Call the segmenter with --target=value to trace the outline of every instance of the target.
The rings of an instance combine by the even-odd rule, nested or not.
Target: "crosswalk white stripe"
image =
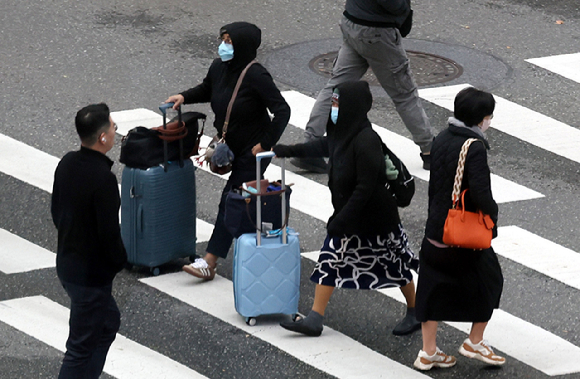
[[[112,112],[111,113],[111,117],[118,126],[117,133],[122,135],[126,135],[130,129],[139,126],[148,127],[146,128],[156,127],[162,125],[162,116],[150,110],[142,108],[138,108],[136,109]]]
[[[289,171],[286,171],[286,182],[296,184],[293,188],[291,207],[311,216],[326,222],[332,214],[333,210],[328,187]],[[162,116],[152,111],[142,110],[138,110],[135,114],[134,118],[142,121],[146,119],[148,124],[158,125],[162,120]],[[280,167],[274,164],[270,164],[265,173],[265,177],[275,180],[280,178]],[[113,112],[111,116],[119,126],[118,132],[125,132],[127,128],[121,119],[117,117],[117,113]],[[229,179],[229,174],[225,175],[213,174],[205,163],[200,169],[225,180]],[[211,138],[207,136],[203,136],[201,142],[201,146],[205,147],[210,143]],[[124,115],[125,119],[130,119],[130,111],[125,111]]]
[[[491,127],[555,154],[571,160],[580,163],[580,130],[561,122],[495,95],[496,106]],[[462,84],[453,86],[423,89],[419,90],[419,95],[426,100],[444,108],[452,110],[455,96],[461,89],[470,85]]]
[[[493,242],[493,246],[496,253],[525,266],[577,289],[580,289],[580,254],[572,250],[557,244],[516,226],[498,227],[498,236]]]
[[[526,59],[526,61],[533,64],[558,74],[576,82],[580,83],[580,53],[574,53],[572,54],[567,54],[552,56],[537,58]]]
[[[49,193],[52,193],[55,171],[60,159],[21,142],[4,135],[0,133],[0,171],[15,178],[41,189]],[[197,218],[197,242],[208,241],[214,226]],[[140,115],[154,113],[143,109],[135,114]],[[133,114],[129,111],[123,114],[125,118]],[[127,128],[127,124],[121,123],[118,128],[122,127]],[[144,121],[148,124],[146,119],[141,118],[134,122]],[[118,115],[114,118],[118,120]]]
[[[412,175],[425,181],[429,181],[429,171],[423,170],[418,148],[411,140],[374,124],[373,128],[381,138],[405,164]],[[492,173],[491,178],[492,188],[496,202],[501,203],[539,198],[545,196],[540,193],[496,175]],[[315,101],[314,99],[295,91],[286,91],[282,93],[292,109],[290,123],[299,128],[304,129],[309,118],[310,112]]]
[[[59,161],[59,159],[14,139],[4,135],[0,134],[0,171],[43,190],[50,193],[53,185],[53,176]]]
[[[43,296],[35,296],[9,300],[0,302],[0,321],[9,325],[62,352],[66,350],[65,345],[68,334],[69,309],[58,304]],[[187,367],[149,348],[139,344],[117,333],[116,338],[108,353],[104,372],[119,379],[131,379],[135,378],[152,379],[167,378],[165,379],[190,378],[202,379],[206,377]]]
[[[311,338],[305,344],[303,338],[284,330],[276,323],[270,323],[260,322],[254,327],[246,325],[242,317],[235,312],[232,286],[232,282],[218,275],[210,282],[202,282],[185,273],[176,273],[155,277],[140,279],[140,281],[184,302],[232,325],[255,337],[263,340],[308,364],[318,369],[340,378],[396,378],[400,379],[413,378],[426,378],[426,376],[386,357],[370,349],[356,341],[330,328],[325,327],[323,336],[319,338]]]
[[[6,274],[11,274],[52,267],[55,266],[56,255],[45,249],[3,229],[0,229],[0,271]]]
[[[548,375],[554,376],[580,372],[580,348],[569,342],[533,324],[512,315],[500,309],[496,309],[486,329],[485,338],[489,340],[491,345],[512,357]],[[406,300],[398,288],[390,288],[377,291],[405,304]],[[469,335],[472,323],[445,322],[447,324]],[[301,254],[305,257],[316,262],[318,259],[319,251]],[[416,284],[417,275],[413,272]]]

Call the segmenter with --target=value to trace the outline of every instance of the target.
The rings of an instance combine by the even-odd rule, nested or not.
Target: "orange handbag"
[[[471,249],[486,249],[491,247],[492,233],[494,223],[489,215],[485,215],[481,210],[474,212],[466,211],[464,207],[464,201],[465,193],[469,190],[466,189],[459,193],[463,176],[465,161],[470,144],[479,140],[472,138],[466,141],[462,147],[460,154],[452,196],[453,203],[452,207],[448,212],[444,227],[443,239],[443,243],[450,246]]]

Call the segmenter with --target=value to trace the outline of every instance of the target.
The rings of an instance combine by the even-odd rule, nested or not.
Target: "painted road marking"
[[[553,72],[578,83],[580,83],[580,53],[575,53],[573,54],[567,54],[552,56],[538,58],[526,59],[526,61],[533,64]]]
[[[396,378],[400,379],[413,378],[427,378],[426,376],[408,367],[390,359],[380,354],[352,339],[330,328],[325,327],[323,337],[308,339],[307,343],[298,335],[289,332],[280,327],[277,322],[271,323],[259,322],[254,326],[247,326],[243,317],[236,313],[234,305],[232,282],[217,275],[212,282],[202,282],[182,272],[155,277],[140,279],[140,281],[234,326],[255,337],[263,340],[285,352],[318,369],[340,378]]]
[[[572,250],[557,244],[516,226],[498,227],[498,237],[493,240],[493,246],[496,253],[525,266],[577,289],[580,289],[580,254]]]
[[[0,271],[6,274],[11,274],[30,271],[52,267],[55,267],[56,254],[3,229],[0,229]]]
[[[386,129],[373,124],[373,128],[381,138],[405,164],[412,175],[428,182],[430,173],[422,168],[422,161],[419,156],[419,151],[417,146],[409,139],[399,135]],[[491,174],[491,183],[495,201],[498,203],[502,203],[540,198],[545,195],[494,174]],[[298,128],[305,129],[310,113],[315,101],[315,99],[302,94],[296,91],[286,91],[282,93],[292,110],[291,115],[290,123]]]
[[[43,296],[34,296],[23,298],[8,300],[0,302],[0,321],[5,323],[62,352],[66,350],[65,345],[69,330],[68,322],[70,310]],[[155,379],[164,378],[168,379],[185,378],[207,378],[188,367],[133,341],[119,334],[118,333],[108,353],[104,371],[113,376],[120,379],[146,378]]]
[[[41,189],[48,193],[52,193],[55,171],[60,159],[23,143],[1,134],[0,135],[0,171],[17,179]],[[197,242],[208,241],[214,226],[206,222],[197,218]],[[140,110],[136,114],[142,116],[151,114],[144,112],[145,110]],[[118,129],[128,127],[121,122]],[[129,117],[130,113],[124,113],[124,117]],[[118,118],[115,114],[115,123]],[[142,117],[139,121],[143,121]]]
[[[326,222],[333,212],[329,188],[325,186],[290,171],[286,171],[286,183],[294,183],[292,197],[291,207],[311,216]],[[162,120],[162,116],[152,111],[148,111],[148,117],[143,110],[138,109],[135,118],[143,119],[147,119],[149,124],[158,125]],[[270,164],[264,175],[272,180],[276,180],[280,178],[280,167],[274,164]],[[194,162],[198,168],[224,180],[229,179],[229,174],[223,175],[213,174],[207,165],[200,166]],[[203,136],[200,143],[202,147],[207,147],[212,139],[207,136]],[[122,129],[126,129],[121,121],[117,121],[117,117],[114,111],[111,116],[119,126],[118,132]],[[130,112],[125,110],[124,117],[130,118]]]
[[[54,173],[58,164],[59,159],[14,139],[4,135],[0,134],[0,171],[43,190],[50,193],[52,192]]]
[[[550,152],[576,162],[580,163],[580,130],[561,122],[495,95],[496,106],[491,127]],[[419,90],[419,95],[426,100],[449,110],[453,110],[453,104],[456,94],[462,89],[470,85],[467,84],[453,86],[424,89]]]

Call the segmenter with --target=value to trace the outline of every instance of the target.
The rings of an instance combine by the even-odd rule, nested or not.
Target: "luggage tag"
[[[266,232],[266,238],[271,238],[276,237],[282,235],[282,229],[278,229],[274,230],[270,230]],[[298,236],[300,234],[299,233],[294,231],[288,227],[286,227],[287,234],[290,235]]]

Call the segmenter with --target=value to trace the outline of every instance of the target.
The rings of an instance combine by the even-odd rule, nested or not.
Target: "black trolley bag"
[[[161,154],[164,158],[162,163],[147,168],[127,167],[123,169],[121,185],[121,234],[127,253],[129,265],[145,266],[150,268],[153,275],[160,274],[159,266],[177,258],[194,257],[196,252],[196,203],[195,168],[191,159],[184,157],[183,148],[183,133],[188,133],[183,131],[163,140],[161,144],[154,140],[150,143],[157,149],[162,146],[163,151],[152,151],[152,156]],[[163,114],[163,129],[167,130],[167,110],[174,104],[168,103],[159,107]],[[174,150],[177,144],[179,151],[177,160],[169,160],[169,153]],[[184,126],[180,109],[178,109],[178,126]],[[138,156],[137,158],[129,161],[140,161]]]

